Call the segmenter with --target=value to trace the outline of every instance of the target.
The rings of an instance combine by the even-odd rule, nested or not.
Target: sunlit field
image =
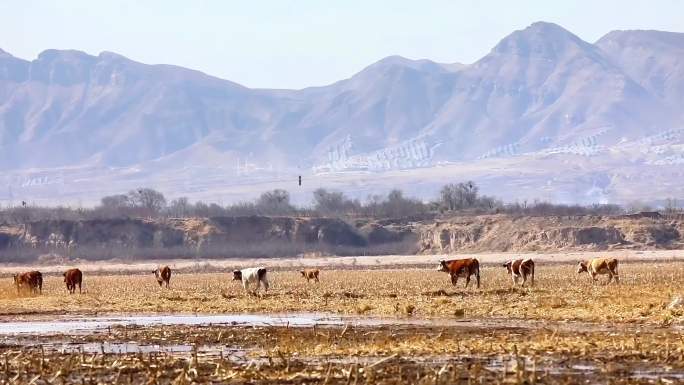
[[[244,292],[240,283],[231,280],[232,274],[173,274],[169,290],[158,286],[153,275],[89,275],[85,270],[83,294],[68,295],[61,276],[46,276],[42,296],[18,297],[11,277],[0,279],[0,313],[7,315],[34,314],[153,313],[204,313],[325,312],[382,316],[481,318],[503,318],[632,323],[669,324],[683,318],[680,310],[667,308],[667,304],[677,295],[681,294],[684,281],[684,263],[667,262],[622,264],[619,268],[620,284],[605,285],[607,276],[599,276],[598,282],[592,283],[586,273],[577,274],[575,265],[537,265],[535,287],[513,287],[504,267],[484,266],[481,273],[482,286],[476,290],[474,279],[468,288],[464,288],[465,280],[461,278],[455,287],[451,285],[447,274],[431,270],[321,270],[320,283],[308,283],[296,271],[268,273],[272,289],[255,297]]]

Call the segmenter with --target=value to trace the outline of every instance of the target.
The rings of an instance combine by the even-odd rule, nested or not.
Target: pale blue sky
[[[630,1],[605,0],[581,1],[522,0],[516,1],[411,1],[397,0],[379,1],[361,0],[331,1],[320,0],[280,1],[227,1],[133,0],[111,1],[76,0],[52,1],[26,0],[0,0],[0,47],[18,57],[32,59],[45,49],[52,48],[82,50],[92,54],[110,50],[141,62],[174,64],[195,69],[251,87],[292,88],[326,84],[348,77],[373,62],[390,55],[400,55],[414,59],[425,58],[437,61],[470,63],[485,55],[504,35],[540,20],[558,23],[591,43],[613,29],[654,29],[684,32],[684,1],[670,0]]]

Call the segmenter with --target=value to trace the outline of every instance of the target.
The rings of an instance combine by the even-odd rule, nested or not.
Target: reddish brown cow
[[[160,286],[160,288],[164,282],[165,284],[168,289],[171,275],[171,270],[168,266],[164,266],[153,271],[155,275],[157,281]]]
[[[517,285],[519,278],[522,278],[522,287],[526,282],[529,275],[531,281],[531,285],[534,286],[534,272],[535,266],[533,260],[528,258],[529,259],[517,259],[509,261],[502,265],[507,268],[508,274],[512,276],[514,286]]]
[[[300,271],[300,272],[305,279],[306,277],[307,282],[308,282],[313,279],[315,282],[319,282],[319,275],[320,271],[317,269],[307,269]]]
[[[449,273],[451,277],[451,283],[455,286],[459,277],[466,277],[466,282],[465,287],[467,288],[470,281],[470,276],[475,275],[478,289],[480,286],[480,272],[478,259],[470,258],[468,259],[444,260],[440,260],[440,266],[437,270]]]
[[[79,293],[82,293],[81,289],[82,283],[82,273],[79,269],[75,268],[74,269],[70,269],[63,273],[65,283],[68,291],[71,294],[75,293],[76,284],[79,288]]]
[[[31,271],[29,272],[25,272],[20,274],[16,274],[13,276],[15,285],[17,289],[18,294],[21,294],[22,289],[28,289],[30,293],[34,294],[38,293],[42,294],[42,282],[43,284],[42,274],[38,271]]]

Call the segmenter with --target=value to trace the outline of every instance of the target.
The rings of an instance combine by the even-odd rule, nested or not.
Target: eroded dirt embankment
[[[459,217],[420,226],[420,252],[427,253],[480,252],[489,251],[531,252],[540,251],[595,251],[615,249],[679,249],[684,247],[682,235],[684,221],[657,216],[635,215],[631,216],[614,216],[530,217],[494,216]]]
[[[524,217],[504,215],[484,215],[418,220],[344,220],[332,218],[266,217],[261,216],[169,219],[120,219],[73,221],[46,220],[19,225],[0,225],[0,251],[21,248],[38,248],[56,253],[86,247],[92,248],[139,249],[153,248],[157,250],[184,248],[188,250],[219,249],[223,245],[250,245],[260,247],[268,242],[309,245],[314,251],[316,247],[343,246],[360,248],[402,243],[407,250],[394,251],[406,254],[438,254],[484,252],[527,252],[594,251],[630,249],[644,250],[684,248],[683,229],[684,218],[666,218],[658,215],[546,217]]]

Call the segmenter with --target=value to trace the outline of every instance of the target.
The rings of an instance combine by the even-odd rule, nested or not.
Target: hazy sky
[[[414,59],[425,58],[437,61],[470,63],[485,55],[504,35],[540,20],[558,23],[591,43],[613,29],[654,29],[684,32],[684,1],[672,0],[631,1],[627,0],[555,1],[548,0],[508,1],[411,1],[398,0],[378,1],[365,0],[233,1],[130,0],[114,1],[76,0],[70,1],[0,0],[0,48],[22,58],[31,59],[47,48],[78,49],[94,55],[102,51],[113,51],[140,62],[174,64],[195,69],[251,87],[292,88],[326,84],[348,77],[373,62],[390,55],[400,55]]]

